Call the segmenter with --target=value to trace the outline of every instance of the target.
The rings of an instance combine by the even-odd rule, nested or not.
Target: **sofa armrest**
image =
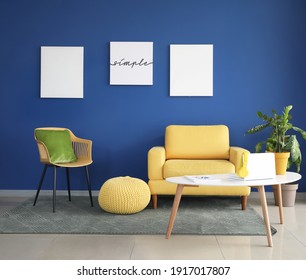
[[[239,147],[230,147],[230,162],[232,162],[235,166],[235,171],[237,171],[240,166],[241,168],[241,164],[242,156],[243,152],[249,152],[249,151],[243,148]]]
[[[158,180],[163,179],[163,167],[165,162],[166,156],[165,148],[161,146],[155,146],[150,149],[148,153],[148,178],[151,180]]]

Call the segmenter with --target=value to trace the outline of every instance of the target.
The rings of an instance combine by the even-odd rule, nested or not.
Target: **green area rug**
[[[16,208],[0,214],[0,233],[8,233],[21,234],[30,233],[57,234],[115,234],[128,235],[139,234],[143,235],[148,234],[154,235],[156,234],[165,235],[173,201],[173,197],[160,197],[158,202],[159,206],[158,209],[152,209],[150,205],[145,209],[138,213],[130,215],[120,215],[108,213],[102,210],[99,206],[97,201],[97,197],[94,197],[94,207],[90,207],[89,197],[75,196],[70,203],[66,196],[57,196],[56,213],[52,212],[52,196],[40,196],[35,207],[33,203],[34,198],[29,199]],[[265,228],[263,220],[250,205],[246,210],[242,212],[239,198],[223,197],[182,197],[172,234],[187,235],[266,235]],[[275,229],[271,226],[272,234],[276,233]]]

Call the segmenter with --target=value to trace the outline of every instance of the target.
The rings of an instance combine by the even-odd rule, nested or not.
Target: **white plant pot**
[[[296,193],[296,192],[298,188],[298,184],[283,184],[282,186],[281,184],[283,208],[284,207],[292,207],[295,205]],[[276,186],[272,186],[273,188],[275,204],[277,207],[279,204],[277,194]]]

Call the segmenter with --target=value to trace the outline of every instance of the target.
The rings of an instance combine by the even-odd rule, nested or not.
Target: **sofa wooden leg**
[[[153,209],[157,209],[157,195],[155,194],[153,195],[151,195],[152,201],[152,203]]]
[[[242,210],[246,210],[247,206],[247,198],[249,197],[245,196],[241,196],[241,206]]]

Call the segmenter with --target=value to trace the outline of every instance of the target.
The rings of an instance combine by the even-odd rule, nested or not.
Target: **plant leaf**
[[[303,139],[306,140],[306,132],[303,130],[297,127],[293,126],[292,125],[292,129],[298,132],[302,135]]]
[[[262,150],[262,146],[264,142],[260,142],[256,144],[255,148],[255,152],[257,153],[261,151]]]
[[[263,130],[264,129],[270,125],[268,124],[260,124],[262,125],[258,125],[246,131],[245,134],[253,134]]]
[[[269,123],[271,120],[271,118],[267,116],[268,115],[261,113],[263,112],[258,111],[257,114],[258,117],[265,121]]]

